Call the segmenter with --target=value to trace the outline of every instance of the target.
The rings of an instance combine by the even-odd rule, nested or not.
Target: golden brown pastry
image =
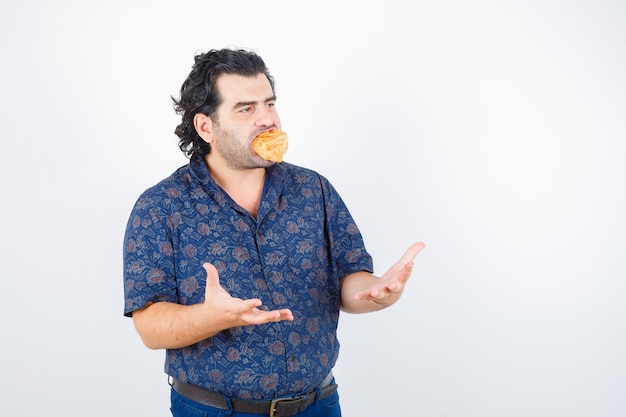
[[[267,160],[277,162],[281,162],[288,147],[288,139],[286,133],[277,129],[262,132],[254,138],[252,145],[253,149],[258,155]]]

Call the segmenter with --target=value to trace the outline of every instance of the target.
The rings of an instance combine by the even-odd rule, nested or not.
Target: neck
[[[212,160],[207,156],[206,161],[210,174],[215,182],[238,204],[256,218],[263,188],[265,176],[265,168],[259,168],[240,170],[230,168],[217,160]]]

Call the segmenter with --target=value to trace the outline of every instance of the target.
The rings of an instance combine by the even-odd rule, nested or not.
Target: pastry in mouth
[[[282,162],[285,153],[288,147],[288,138],[285,132],[278,129],[274,129],[262,132],[255,137],[252,143],[252,147],[257,154],[264,159],[276,162]]]

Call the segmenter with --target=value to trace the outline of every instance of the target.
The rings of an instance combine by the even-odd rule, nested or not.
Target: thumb
[[[207,274],[206,285],[206,289],[214,289],[221,288],[219,281],[219,275],[217,270],[214,265],[208,262],[204,262],[203,266]]]

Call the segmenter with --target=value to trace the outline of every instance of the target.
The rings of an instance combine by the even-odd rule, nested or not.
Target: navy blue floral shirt
[[[166,350],[165,372],[175,378],[230,396],[241,398],[271,398],[309,390],[318,385],[333,367],[338,357],[339,345],[336,332],[340,305],[339,280],[350,273],[373,270],[372,259],[366,250],[360,233],[342,199],[326,178],[313,171],[284,162],[268,167],[257,220],[232,200],[212,179],[204,162],[192,160],[169,177],[143,193],[137,201],[129,218],[124,243],[125,316],[131,316],[133,311],[151,302],[167,301],[187,305],[204,301],[206,273],[202,266],[205,261],[213,263],[219,272],[220,283],[232,296],[243,299],[258,298],[270,309],[290,308],[295,320],[229,329],[189,347]]]

